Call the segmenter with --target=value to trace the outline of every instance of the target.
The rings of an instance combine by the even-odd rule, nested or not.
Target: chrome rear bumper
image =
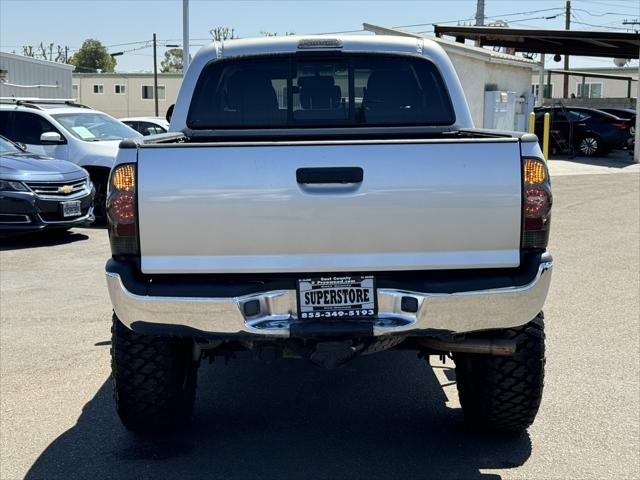
[[[460,333],[491,329],[500,329],[523,325],[536,316],[542,308],[550,285],[552,266],[551,261],[540,263],[536,277],[529,283],[523,286],[486,290],[457,292],[449,294],[416,292],[390,289],[378,289],[379,316],[373,321],[373,335],[379,336],[391,334],[418,335],[434,330]],[[107,282],[110,296],[116,314],[123,323],[134,330],[139,326],[159,325],[170,331],[171,327],[218,335],[248,334],[275,337],[290,337],[292,326],[303,323],[297,317],[296,290],[277,290],[237,297],[204,298],[200,297],[167,297],[138,295],[126,290],[119,273],[107,272]],[[402,311],[402,297],[412,297],[417,300],[418,308],[416,313]],[[259,313],[250,317],[245,314],[245,303],[256,301],[260,304]]]

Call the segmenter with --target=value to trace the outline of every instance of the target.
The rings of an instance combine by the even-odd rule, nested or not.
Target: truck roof
[[[424,53],[429,50],[434,52],[442,50],[437,43],[427,39],[396,36],[378,35],[291,35],[279,37],[263,37],[227,40],[219,42],[214,42],[204,47],[198,52],[197,56],[215,57],[219,59],[238,56],[285,53],[292,53],[303,50],[308,51],[324,51],[369,52],[382,53],[380,52],[415,54]]]

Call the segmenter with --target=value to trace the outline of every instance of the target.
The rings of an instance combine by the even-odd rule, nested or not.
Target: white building
[[[585,99],[634,99],[637,91],[638,67],[625,67],[621,68],[613,66],[611,67],[581,68],[574,69],[575,73],[569,76],[568,98]],[[560,73],[544,73],[544,92],[546,98],[559,99],[563,97],[564,74]],[[539,72],[536,68],[532,76],[532,92],[538,93],[540,80]],[[582,74],[594,74],[591,77]]]
[[[60,98],[72,98],[72,73],[75,67],[71,65],[53,62],[4,52],[0,52],[0,97]]]
[[[155,116],[154,85],[153,73],[74,73],[73,78],[73,92],[71,96],[81,103],[109,114],[117,118],[140,116]],[[175,103],[182,80],[182,73],[160,73],[158,77],[158,116],[165,116],[168,107]]]

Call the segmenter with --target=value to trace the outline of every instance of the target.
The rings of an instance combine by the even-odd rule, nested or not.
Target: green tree
[[[113,72],[116,65],[116,61],[108,52],[105,46],[99,41],[95,39],[86,39],[83,43],[79,50],[70,58],[69,63],[76,66],[78,72],[95,72],[100,69],[103,72]]]
[[[164,60],[161,61],[161,73],[182,72],[183,70],[183,49],[179,48],[171,48],[173,49],[166,50],[164,54]]]

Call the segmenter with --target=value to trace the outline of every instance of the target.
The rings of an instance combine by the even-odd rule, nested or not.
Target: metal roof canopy
[[[435,36],[440,37],[444,35],[455,36],[457,41],[470,40],[477,41],[480,46],[488,46],[512,48],[519,52],[527,53],[564,54],[574,56],[609,57],[624,58],[638,58],[640,45],[640,34],[634,33],[563,30],[520,29],[499,27],[452,26],[434,25]]]
[[[624,81],[630,81],[634,82],[638,80],[634,77],[630,76],[619,75],[613,74],[605,74],[592,72],[588,72],[575,70],[552,69],[550,70],[545,70],[545,73],[560,74],[565,74],[571,76],[588,77],[608,79]]]

